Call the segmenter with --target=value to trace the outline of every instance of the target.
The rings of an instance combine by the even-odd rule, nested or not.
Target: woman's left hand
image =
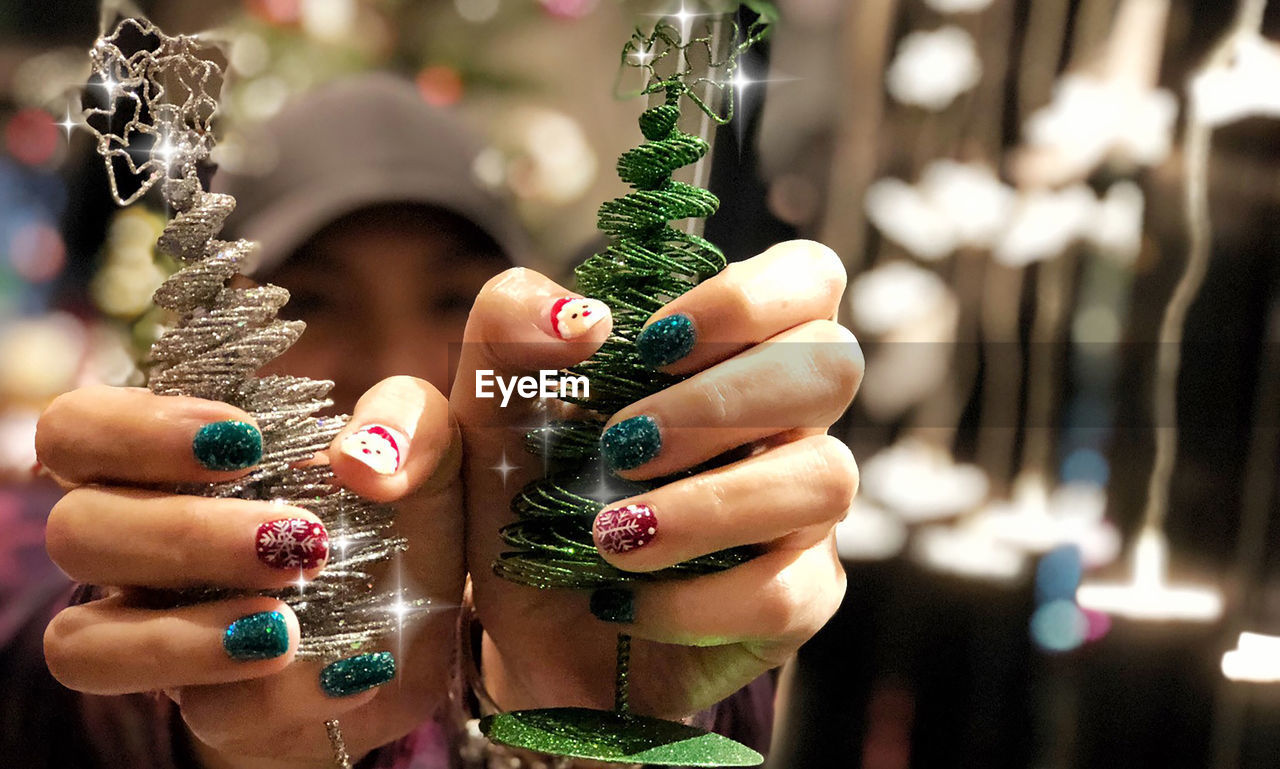
[[[834,545],[834,528],[851,504],[857,485],[857,467],[846,445],[826,432],[848,407],[862,378],[863,359],[853,334],[834,322],[847,277],[836,254],[816,243],[795,240],[727,269],[671,302],[650,319],[640,349],[660,370],[689,378],[621,410],[607,424],[603,450],[617,475],[634,481],[665,477],[738,449],[743,458],[608,506],[595,520],[594,537],[601,557],[624,571],[649,572],[739,544],[760,546],[761,555],[730,570],[691,579],[637,583],[627,589],[598,591],[536,590],[495,577],[490,565],[506,548],[497,532],[513,519],[508,503],[516,490],[542,472],[542,461],[523,452],[523,433],[539,419],[538,400],[476,398],[477,371],[508,377],[560,369],[589,357],[609,335],[610,322],[597,323],[564,340],[548,313],[569,292],[535,272],[511,269],[487,284],[473,310],[451,399],[464,439],[469,563],[478,613],[486,634],[483,655],[484,682],[503,710],[551,706],[611,707],[616,634],[634,636],[631,702],[636,711],[669,718],[686,716],[719,701],[788,658],[832,616],[844,595],[845,579]]]

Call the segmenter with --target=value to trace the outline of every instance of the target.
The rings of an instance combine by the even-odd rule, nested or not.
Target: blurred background
[[[772,40],[751,52],[736,83],[740,112],[718,132],[710,185],[723,201],[706,234],[739,260],[791,236],[822,240],[843,256],[852,279],[844,318],[865,345],[869,374],[841,429],[862,465],[862,493],[838,533],[850,580],[846,605],[787,672],[773,767],[1280,767],[1280,549],[1274,529],[1280,417],[1280,310],[1278,306],[1280,42],[1280,4],[1218,0],[779,0],[782,19]],[[473,169],[480,181],[514,197],[548,272],[563,276],[595,241],[595,206],[623,192],[612,162],[636,141],[637,103],[610,99],[621,45],[644,16],[620,0],[155,0],[140,7],[168,33],[207,31],[224,44],[229,68],[217,162],[229,167],[260,162],[240,133],[309,88],[354,72],[389,69],[414,80],[423,100],[458,111],[488,144]],[[171,268],[153,252],[165,212],[152,200],[118,211],[77,107],[99,21],[96,1],[0,2],[0,494],[0,581],[53,569],[42,554],[42,518],[58,491],[32,478],[34,420],[56,394],[87,383],[139,383],[136,361],[159,330],[149,296]],[[0,629],[26,612],[0,589]]]

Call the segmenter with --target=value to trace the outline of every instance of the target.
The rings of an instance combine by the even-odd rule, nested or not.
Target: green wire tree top
[[[679,129],[683,104],[691,103],[717,124],[727,123],[733,115],[734,75],[742,52],[767,35],[773,14],[765,13],[745,31],[733,26],[733,44],[724,60],[716,60],[712,32],[683,42],[680,30],[663,20],[647,36],[638,30],[622,49],[622,71],[639,69],[646,84],[636,95],[664,95],[663,102],[644,110],[638,122],[646,142],[620,155],[617,174],[633,191],[600,206],[597,227],[609,237],[609,245],[575,269],[578,292],[608,304],[614,316],[613,333],[594,356],[569,371],[588,377],[590,399],[569,399],[589,412],[588,418],[550,423],[527,434],[526,448],[554,465],[548,476],[530,483],[511,502],[517,520],[502,529],[503,541],[512,548],[494,563],[495,572],[507,580],[543,588],[596,588],[629,582],[702,574],[725,569],[749,559],[754,554],[748,547],[722,551],[655,572],[640,574],[619,571],[600,558],[591,535],[594,517],[605,506],[671,481],[671,477],[644,484],[613,478],[600,459],[600,439],[605,421],[618,410],[680,380],[644,365],[634,343],[646,320],[669,301],[726,267],[724,252],[702,237],[673,227],[672,222],[705,218],[716,212],[720,200],[709,191],[671,178],[676,171],[699,162],[711,149],[707,141]],[[725,106],[718,112],[698,91],[719,92]]]

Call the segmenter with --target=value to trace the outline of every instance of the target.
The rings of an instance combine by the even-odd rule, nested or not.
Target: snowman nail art
[[[365,464],[379,474],[387,476],[393,475],[402,464],[402,453],[407,447],[408,441],[406,437],[396,430],[377,424],[367,426],[348,436],[340,444],[341,452]]]
[[[609,316],[610,311],[607,305],[597,300],[584,298],[564,297],[554,303],[550,311],[550,317],[552,328],[559,337],[566,340],[575,338],[585,333],[592,327]]]

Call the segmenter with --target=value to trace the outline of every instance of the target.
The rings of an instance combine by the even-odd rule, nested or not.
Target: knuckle
[[[785,571],[774,577],[760,593],[758,600],[758,626],[765,635],[771,638],[785,638],[794,635],[803,621],[801,610],[808,598],[802,594],[798,587]]]
[[[86,491],[82,489],[75,489],[64,495],[51,509],[46,522],[45,533],[46,551],[52,561],[71,577],[76,578],[75,555],[77,548],[79,522],[81,518],[79,512],[83,505],[83,497]]]
[[[83,390],[75,390],[59,395],[49,404],[38,418],[35,437],[35,445],[37,458],[41,463],[55,472],[59,471],[64,463],[63,456],[69,438],[68,427],[76,422],[73,413],[79,400],[83,395]]]
[[[824,244],[815,241],[802,239],[791,242],[792,252],[797,261],[803,262],[803,269],[817,281],[821,282],[833,295],[838,296],[843,293],[847,282],[847,272],[844,264],[836,252]]]
[[[823,508],[828,517],[837,514],[842,514],[852,503],[859,485],[859,477],[857,465],[851,450],[844,442],[831,435],[818,436],[814,443],[813,450],[816,455],[819,470],[817,475],[821,480],[824,501]]]
[[[52,676],[61,683],[69,688],[76,689],[80,683],[79,668],[79,653],[73,637],[81,624],[76,606],[61,611],[50,621],[43,636],[43,647],[46,664]]]
[[[824,373],[838,396],[851,400],[860,385],[865,368],[865,362],[861,348],[852,332],[838,323],[824,320],[815,322],[811,332],[815,350],[815,369]]]

